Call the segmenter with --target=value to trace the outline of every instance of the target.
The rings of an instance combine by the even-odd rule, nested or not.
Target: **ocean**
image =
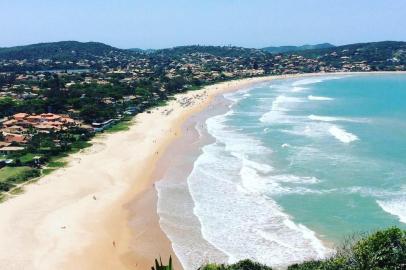
[[[175,251],[186,270],[197,269],[200,264],[209,261],[232,263],[242,259],[249,258],[274,267],[282,267],[296,262],[328,256],[345,237],[390,226],[406,227],[406,75],[331,75],[275,80],[223,95],[228,105],[221,113],[204,117],[201,123],[195,121],[201,143],[199,152],[187,158],[193,161],[191,171],[184,181],[171,182],[177,174],[169,174],[156,185],[158,193],[158,212],[161,226],[172,242]]]

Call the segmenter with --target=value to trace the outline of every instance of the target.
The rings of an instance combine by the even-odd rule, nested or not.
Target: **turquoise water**
[[[256,88],[250,91],[251,96],[242,100],[233,107],[235,114],[229,117],[227,124],[233,127],[241,127],[240,132],[256,138],[273,151],[267,161],[274,169],[273,174],[284,174],[302,177],[315,177],[317,183],[307,185],[302,183],[283,183],[293,191],[275,195],[271,190],[269,196],[275,199],[285,212],[292,216],[294,221],[302,224],[331,240],[337,241],[345,236],[358,231],[367,231],[393,225],[405,227],[406,215],[406,76],[394,75],[369,76],[334,77],[319,79],[304,79],[278,82]],[[353,141],[347,142],[345,134],[337,134],[338,138],[331,134],[330,129],[336,127],[341,131],[354,135]],[[269,113],[258,120],[257,115],[244,112]]]
[[[225,95],[231,104],[227,113],[208,118],[205,123],[209,134],[214,138],[214,142],[203,147],[187,180],[188,187],[193,203],[193,215],[200,224],[202,239],[194,238],[192,242],[186,242],[190,216],[183,215],[186,203],[178,207],[167,207],[168,203],[159,205],[167,212],[176,214],[170,225],[186,237],[178,237],[168,229],[166,230],[179,258],[188,258],[190,262],[203,257],[210,261],[225,257],[229,263],[248,258],[273,266],[278,267],[310,259],[327,257],[345,236],[395,225],[406,229],[406,75],[359,75],[327,76],[277,80]],[[184,259],[185,270],[197,268]],[[210,244],[210,250],[203,250],[199,241]],[[161,185],[159,194],[164,194],[165,186]]]
[[[246,258],[252,258],[269,265],[280,266],[312,258],[322,258],[331,252],[331,245],[354,233],[364,232],[395,225],[406,229],[406,75],[356,75],[350,76],[330,76],[281,80],[263,84],[250,89],[246,89],[224,96],[233,103],[226,114],[209,118],[206,123],[208,131],[217,141],[203,148],[203,153],[195,163],[193,171],[188,180],[190,191],[195,204],[194,211],[201,224],[203,237],[223,253],[228,255],[230,262]]]

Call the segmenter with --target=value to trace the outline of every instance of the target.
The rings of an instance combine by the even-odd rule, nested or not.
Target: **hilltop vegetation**
[[[31,45],[6,48],[0,48],[0,59],[11,60],[26,60],[47,59],[63,61],[64,60],[93,59],[104,56],[113,55],[119,55],[125,53],[124,51],[102,43],[94,42],[89,42],[83,43],[75,41],[60,41],[62,42],[31,44]]]
[[[396,228],[389,228],[389,229],[377,232],[367,236],[363,237],[357,241],[343,247],[332,257],[326,260],[314,261],[310,261],[289,266],[287,270],[381,270],[401,270],[406,269],[406,231]],[[272,270],[272,268],[249,260],[246,260],[230,265],[209,264],[203,267],[199,270]]]
[[[287,53],[291,53],[301,51],[310,50],[321,49],[330,48],[334,48],[335,46],[329,43],[323,43],[321,44],[312,45],[292,46],[272,46],[263,48],[262,50],[266,51],[273,54]]]
[[[220,57],[252,57],[257,56],[255,57],[261,56],[263,57],[268,55],[267,53],[261,50],[257,49],[245,48],[241,47],[229,46],[205,46],[194,45],[190,46],[182,46],[166,49],[158,50],[154,52],[157,55],[164,55],[168,57],[181,57],[188,54],[206,54],[215,56]]]
[[[74,41],[63,41],[52,43],[44,43],[7,48],[0,48],[0,72],[17,72],[47,70],[88,69],[99,71],[103,69],[125,69],[129,72],[129,67],[140,69],[149,69],[151,75],[159,75],[166,69],[176,68],[186,64],[196,66],[204,70],[212,70],[224,73],[234,72],[238,70],[251,69],[257,70],[261,72],[249,72],[250,75],[281,74],[288,74],[312,72],[378,71],[383,70],[405,70],[406,58],[406,43],[391,41],[354,44],[336,47],[328,43],[314,45],[271,47],[260,49],[254,49],[230,46],[201,46],[197,45],[176,47],[167,49],[155,50],[128,49],[124,50],[100,43],[92,42],[83,43]]]
[[[316,59],[321,62],[327,63],[336,68],[341,68],[349,64],[366,64],[370,66],[372,70],[399,70],[395,67],[401,67],[406,65],[406,42],[386,41],[382,42],[364,43],[346,45],[337,47],[303,51],[295,53],[307,58]]]

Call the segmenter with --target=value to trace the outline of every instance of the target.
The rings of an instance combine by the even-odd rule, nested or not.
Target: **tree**
[[[9,97],[4,97],[6,98],[0,98],[0,116],[7,116],[12,114],[18,103],[13,99]]]

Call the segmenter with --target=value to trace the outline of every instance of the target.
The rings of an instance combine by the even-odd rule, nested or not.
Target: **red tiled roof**
[[[6,134],[4,137],[4,141],[8,143],[16,142],[19,143],[26,143],[27,141],[25,136],[24,135],[16,134]]]
[[[28,116],[28,114],[24,113],[16,113],[18,114],[14,114],[13,117],[13,118],[17,120],[21,120]]]
[[[11,120],[10,120],[3,122],[3,125],[6,126],[13,126],[16,122],[17,124],[17,121],[13,119]]]
[[[28,117],[27,116],[27,120],[31,122],[31,121],[40,120],[41,118],[41,116],[37,115],[32,115]]]

